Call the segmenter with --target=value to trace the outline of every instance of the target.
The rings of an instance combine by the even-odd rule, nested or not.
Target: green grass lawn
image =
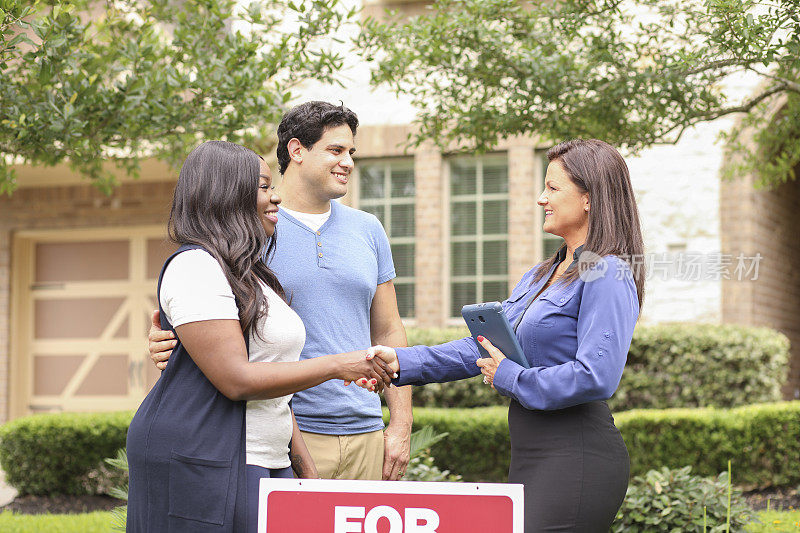
[[[787,511],[761,511],[756,514],[757,519],[747,525],[744,530],[748,533],[787,532],[800,532],[800,510],[791,510]]]
[[[16,514],[9,511],[0,513],[0,531],[5,533],[108,533],[111,529],[114,520],[111,512],[97,512],[81,514],[55,514],[33,515]]]
[[[114,520],[110,512],[96,512],[84,514],[63,515],[22,515],[7,511],[0,513],[0,532],[9,533],[108,533],[111,529]],[[800,510],[788,511],[761,511],[756,514],[756,519],[745,527],[746,533],[762,533],[783,532],[800,533]]]

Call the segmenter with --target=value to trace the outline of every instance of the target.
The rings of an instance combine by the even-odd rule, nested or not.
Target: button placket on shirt
[[[324,255],[322,249],[323,245],[321,241],[321,232],[316,230],[315,235],[315,239],[317,247],[318,253],[317,251],[318,260],[318,266],[322,267],[322,262]]]

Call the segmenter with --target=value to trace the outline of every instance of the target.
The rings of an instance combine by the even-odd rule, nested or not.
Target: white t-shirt
[[[292,217],[309,227],[312,231],[316,232],[331,216],[331,209],[324,213],[316,214],[318,213],[304,213],[288,209],[284,207],[280,207],[279,209],[284,211]]]
[[[192,322],[219,319],[238,319],[238,311],[233,293],[218,262],[204,250],[190,250],[177,255],[169,264],[163,276],[160,295],[160,302],[167,319],[175,327]],[[292,394],[278,398],[246,402],[246,463],[268,468],[284,468],[290,466],[288,448],[292,433],[291,412],[288,404]],[[249,359],[250,363],[298,361],[305,341],[305,329],[299,316],[269,287],[262,283],[261,288],[268,302],[268,314],[257,322],[256,329],[261,333],[260,338],[251,332],[249,340]]]

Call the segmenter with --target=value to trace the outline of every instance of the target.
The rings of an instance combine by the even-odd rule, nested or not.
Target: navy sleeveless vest
[[[196,533],[230,533],[246,531],[245,426],[245,402],[231,400],[222,395],[205,376],[183,347],[176,335],[177,342],[166,368],[135,414],[127,433],[127,450],[130,470],[127,533],[191,532]],[[166,260],[158,280],[159,295],[164,271],[171,260],[182,251],[204,248],[196,245],[184,245]],[[158,297],[162,329],[175,331],[166,319]]]

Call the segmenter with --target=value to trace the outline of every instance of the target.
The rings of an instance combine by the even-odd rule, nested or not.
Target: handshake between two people
[[[329,379],[342,379],[345,385],[352,383],[373,392],[382,392],[385,387],[391,385],[392,379],[397,377],[400,368],[397,354],[394,348],[377,345],[365,350],[322,356],[329,361],[325,368],[315,367],[314,376],[294,374],[293,378],[297,383],[286,385],[295,391],[305,389]],[[165,370],[173,349],[178,343],[173,331],[160,329],[160,316],[158,311],[153,311],[152,322],[148,337],[148,347],[152,361],[159,370]],[[493,387],[494,375],[499,365],[505,357],[489,340],[480,336],[476,339],[487,351],[491,357],[479,358],[476,363],[484,375],[484,383]],[[319,379],[323,373],[326,377]],[[282,365],[288,363],[276,363]]]
[[[399,364],[396,352],[393,348],[379,345],[371,347],[364,352],[350,352],[353,354],[365,354],[362,361],[355,360],[356,366],[353,371],[358,372],[357,368],[365,361],[372,366],[370,370],[361,377],[353,379],[344,379],[345,386],[353,383],[372,392],[381,392],[386,386],[390,386],[392,378],[396,378],[399,370]],[[347,356],[351,354],[342,354],[342,355]]]
[[[375,345],[366,350],[365,360],[372,362],[372,367],[364,377],[343,380],[346,386],[353,382],[362,387],[373,392],[381,392],[385,386],[391,386],[391,378],[397,378],[400,367],[398,357],[394,348],[380,345]],[[486,338],[479,335],[476,340],[488,353],[488,357],[478,357],[476,364],[483,375],[483,383],[494,389],[494,377],[501,362],[506,359],[505,355]],[[351,356],[364,353],[364,351],[338,354],[342,356]],[[365,362],[356,360],[355,363],[361,363]],[[353,371],[346,368],[345,372]]]

